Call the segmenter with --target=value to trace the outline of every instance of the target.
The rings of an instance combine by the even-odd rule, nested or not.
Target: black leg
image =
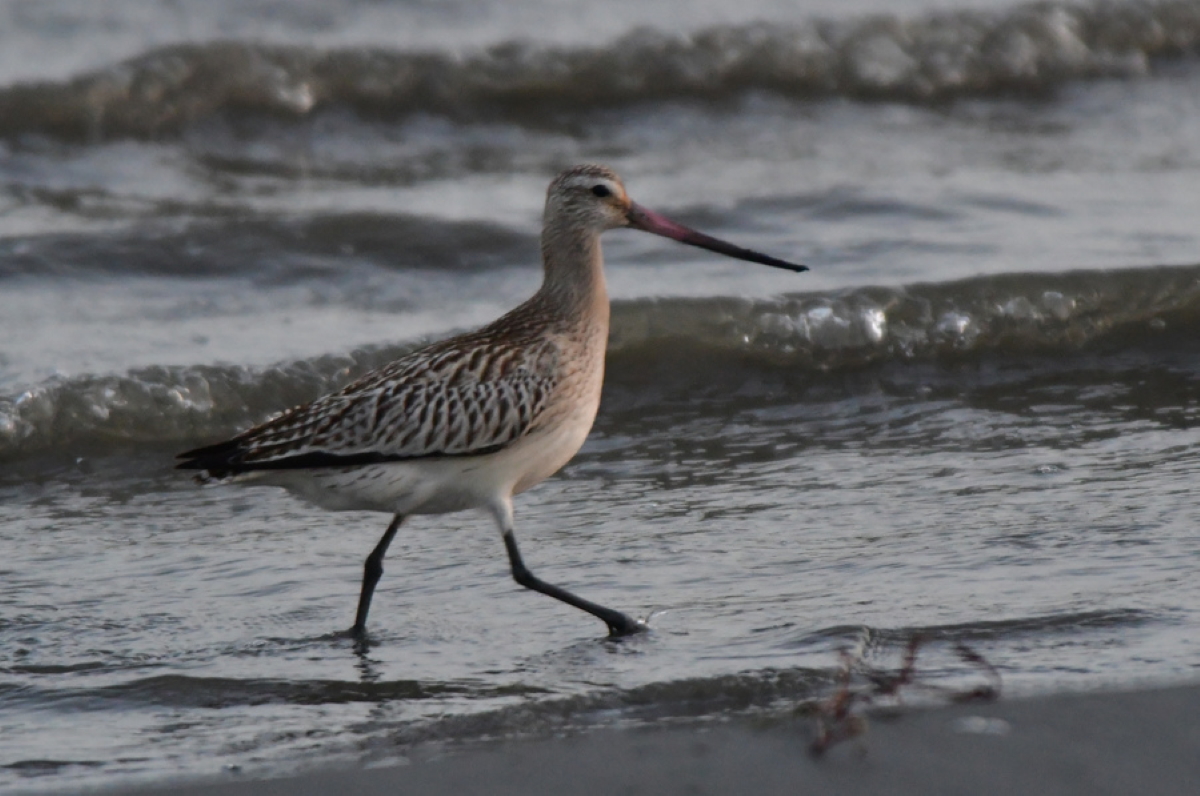
[[[404,518],[402,515],[397,514],[372,552],[367,558],[364,565],[364,573],[355,623],[351,631],[354,636],[362,636],[365,632],[365,625],[375,587],[383,573],[383,567],[382,563],[387,550]]]
[[[622,613],[578,597],[560,588],[545,582],[534,576],[524,564],[512,530],[504,531],[504,540],[510,561],[512,574],[515,581],[522,586],[549,596],[592,614],[606,623],[611,636],[626,636],[646,630],[646,625],[633,619]]]

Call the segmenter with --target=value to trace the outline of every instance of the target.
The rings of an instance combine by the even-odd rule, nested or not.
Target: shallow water
[[[1192,3],[1117,3],[1080,7],[975,2],[934,14],[922,4],[812,4],[809,18],[786,4],[703,4],[687,19],[672,2],[640,2],[597,14],[590,36],[537,0],[501,6],[343,3],[105,4],[58,2],[0,4],[5,20],[0,93],[0,436],[0,790],[61,791],[232,771],[266,773],[343,760],[391,761],[422,744],[604,725],[788,710],[830,688],[844,647],[893,669],[915,633],[929,639],[918,662],[922,681],[955,686],[981,676],[952,651],[962,640],[997,667],[1010,694],[1194,679],[1200,662],[1200,511],[1192,499],[1200,414],[1200,91],[1200,20]],[[175,452],[224,437],[428,340],[490,320],[535,290],[539,213],[547,179],[560,167],[587,159],[614,165],[638,201],[712,233],[813,266],[805,275],[775,273],[625,231],[605,238],[614,321],[603,407],[588,445],[561,474],[517,500],[518,534],[529,565],[543,578],[638,616],[650,616],[653,633],[611,643],[596,620],[513,585],[491,521],[468,514],[414,519],[392,545],[364,650],[340,634],[351,622],[363,558],[387,525],[385,515],[324,513],[270,488],[201,487],[171,468]],[[426,88],[407,93],[391,80],[416,51]]]

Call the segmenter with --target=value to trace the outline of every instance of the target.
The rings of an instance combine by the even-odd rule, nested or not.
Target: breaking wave
[[[934,13],[909,19],[883,15],[847,20],[714,27],[679,36],[641,28],[598,48],[569,48],[516,40],[468,55],[376,49],[331,50],[244,42],[217,42],[168,46],[64,82],[27,83],[0,89],[0,135],[34,131],[72,138],[152,137],[177,134],[190,124],[222,112],[250,112],[299,118],[326,106],[349,106],[369,115],[395,116],[423,112],[464,119],[504,117],[542,122],[564,112],[678,99],[719,100],[761,90],[798,98],[842,97],[919,103],[1010,94],[1043,95],[1070,80],[1144,75],[1155,58],[1194,54],[1200,47],[1200,6],[1190,0],[1162,0],[1158,2],[1035,3],[999,12],[967,11]]]
[[[722,368],[823,378],[827,374],[918,363],[941,364],[1037,357],[1064,368],[1078,357],[1139,352],[1143,358],[1192,349],[1200,335],[1200,267],[1195,266],[1039,275],[1006,275],[902,288],[861,288],[831,293],[796,294],[764,300],[680,298],[621,302],[614,305],[608,387],[636,391],[645,387],[648,369],[660,383],[673,377],[691,383],[698,367],[719,386]],[[257,369],[240,366],[187,365],[144,368],[124,374],[55,378],[14,395],[0,395],[0,460],[10,461],[31,455],[93,453],[131,444],[174,446],[216,438],[263,419],[282,408],[308,401],[415,346],[380,346]]]

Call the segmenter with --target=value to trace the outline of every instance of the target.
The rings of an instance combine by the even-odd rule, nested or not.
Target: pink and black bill
[[[634,203],[631,203],[626,217],[631,227],[734,258],[766,265],[798,273],[809,270],[805,265],[796,264],[731,244],[687,227]]]

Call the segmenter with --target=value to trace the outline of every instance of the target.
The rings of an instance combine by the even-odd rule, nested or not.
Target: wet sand
[[[121,792],[143,796],[171,793],[180,796],[303,796],[334,793],[377,794],[486,794],[496,796],[538,794],[921,794],[1200,794],[1200,685],[1120,693],[1090,693],[871,714],[867,733],[815,759],[808,752],[815,725],[809,716],[792,720],[599,731],[573,737],[505,742],[446,753],[435,759],[375,770],[329,770],[292,778],[196,784],[165,783],[156,789]]]

